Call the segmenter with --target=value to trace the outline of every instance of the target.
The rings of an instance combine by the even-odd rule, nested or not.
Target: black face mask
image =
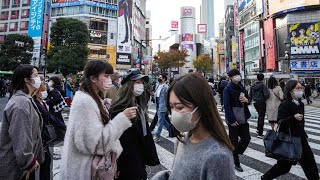
[[[161,83],[163,82],[163,79],[158,79],[158,82]]]

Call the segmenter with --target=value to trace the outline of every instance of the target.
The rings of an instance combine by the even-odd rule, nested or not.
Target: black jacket
[[[142,122],[138,116],[137,120],[133,123],[132,127],[128,128],[122,135],[120,139],[121,144],[123,148],[123,151],[119,158],[117,162],[118,170],[120,172],[118,180],[136,180],[147,179],[146,165],[151,166],[159,165],[160,164],[151,132],[148,124],[146,121],[147,135],[143,136]],[[127,107],[121,107],[119,106],[111,109],[111,118],[115,117],[119,113],[123,111]]]
[[[307,97],[312,95],[311,88],[309,84],[308,83],[305,87],[305,96],[307,96]]]
[[[270,94],[269,90],[268,89],[263,83],[264,82],[261,81],[257,82],[251,87],[249,96],[250,100],[248,101],[252,102],[250,101],[259,102],[264,102],[269,98]]]
[[[62,96],[58,88],[55,88],[51,91],[49,91],[46,103],[49,107],[49,111],[53,116],[57,118],[61,121],[63,121],[63,118],[61,112],[54,112],[53,106],[58,104],[62,102],[60,101],[63,101]]]
[[[298,106],[293,102],[290,100],[284,100],[280,105],[278,109],[278,116],[277,120],[279,124],[280,119],[282,121],[281,124],[279,131],[282,132],[289,134],[289,128],[290,128],[292,136],[301,137],[307,137],[307,135],[304,129],[305,122],[304,118],[300,121],[296,120],[294,117],[295,114],[299,113],[304,115],[304,105],[301,101],[299,106]]]

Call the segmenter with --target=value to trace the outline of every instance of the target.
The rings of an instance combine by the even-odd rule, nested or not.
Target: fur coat
[[[122,148],[119,139],[123,132],[132,125],[131,121],[122,113],[119,114],[111,120],[105,127],[102,122],[98,106],[92,97],[86,93],[81,91],[78,91],[75,96],[73,102],[70,112],[69,120],[62,153],[62,158],[60,166],[60,180],[91,180],[91,163],[95,154],[102,155],[103,153],[103,144],[105,147],[105,151],[108,152],[112,150],[117,153],[118,158],[122,152]]]

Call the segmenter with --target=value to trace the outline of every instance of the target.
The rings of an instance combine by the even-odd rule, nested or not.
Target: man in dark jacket
[[[252,101],[256,110],[258,114],[258,124],[257,129],[258,137],[261,138],[263,137],[263,129],[265,116],[266,110],[266,100],[269,98],[270,94],[268,89],[266,85],[263,84],[264,75],[261,73],[257,75],[258,82],[255,83],[251,88],[249,98],[250,96],[250,102]]]
[[[240,172],[244,172],[240,165],[239,155],[243,154],[249,144],[251,139],[249,129],[249,125],[247,121],[250,117],[250,112],[248,108],[248,94],[244,87],[240,84],[241,80],[240,72],[236,69],[232,69],[229,73],[230,82],[224,90],[223,92],[225,113],[225,119],[229,129],[229,136],[230,140],[235,148],[233,152],[234,161],[235,165],[235,169]],[[240,136],[240,141],[239,139]]]
[[[312,94],[311,87],[309,82],[308,81],[305,85],[305,97],[307,101],[307,104],[312,104],[313,103],[311,99],[310,101],[310,97]]]
[[[228,82],[226,77],[224,76],[222,76],[220,81],[218,85],[218,92],[220,95],[221,110],[222,112],[224,111],[223,100],[223,92],[225,88],[228,84],[230,82]]]

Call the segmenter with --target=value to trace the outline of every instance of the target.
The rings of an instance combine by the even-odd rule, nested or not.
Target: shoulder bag
[[[268,157],[278,160],[297,161],[301,159],[302,153],[302,149],[301,138],[292,136],[291,134],[290,125],[289,128],[289,134],[287,134],[283,132],[279,132],[279,129],[281,125],[282,120],[280,120],[277,128],[276,131],[271,130],[267,131],[267,132],[264,138],[265,154]]]
[[[60,92],[58,90],[58,92],[60,95],[61,100],[60,103],[57,104],[53,106],[54,112],[61,112],[64,108],[68,106],[68,105],[65,100],[62,96]]]
[[[104,137],[102,133],[102,135],[103,155],[95,155],[92,161],[91,168],[91,172],[92,180],[114,180],[117,170],[116,157],[117,157],[116,153],[112,151],[112,150],[107,153],[105,152]],[[97,153],[97,149],[98,145],[96,147],[95,153]]]

